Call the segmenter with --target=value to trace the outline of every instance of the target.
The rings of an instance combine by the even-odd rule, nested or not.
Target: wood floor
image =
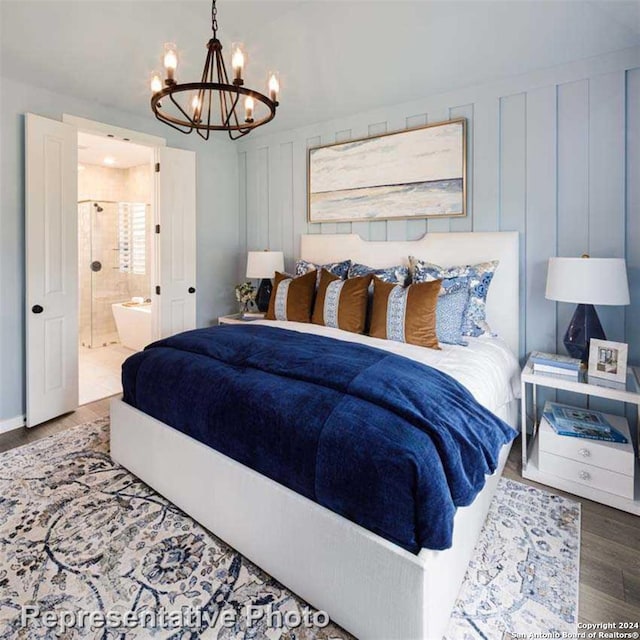
[[[512,448],[505,472],[506,477],[569,497],[582,503],[581,559],[580,572],[579,621],[587,623],[640,621],[640,518],[630,514],[525,480],[520,475],[520,448],[518,439]],[[109,414],[109,398],[80,407],[76,412],[31,429],[22,428],[0,435],[0,452],[25,444]]]

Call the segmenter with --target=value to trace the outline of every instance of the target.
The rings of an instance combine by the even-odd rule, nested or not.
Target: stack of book
[[[264,319],[265,317],[265,313],[259,312],[243,312],[242,315],[242,319],[246,321],[259,320]]]
[[[580,380],[581,368],[581,360],[566,356],[535,351],[531,355],[530,359],[532,363],[534,372],[539,373],[558,375],[577,380]]]
[[[610,424],[603,413],[596,411],[578,408],[547,401],[544,406],[543,417],[558,435],[575,437],[619,443],[624,443],[628,442],[627,438]]]

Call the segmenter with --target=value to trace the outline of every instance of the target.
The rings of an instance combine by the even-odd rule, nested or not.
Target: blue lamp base
[[[566,349],[571,357],[577,358],[584,362],[588,362],[590,340],[594,338],[597,339],[606,339],[606,337],[594,306],[590,304],[579,304],[576,309],[565,334],[563,342]]]
[[[263,313],[267,312],[269,305],[271,295],[272,291],[272,281],[267,278],[262,278],[259,287],[257,291],[256,302],[258,310]]]

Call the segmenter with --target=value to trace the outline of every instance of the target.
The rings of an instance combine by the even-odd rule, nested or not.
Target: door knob
[[[195,287],[189,287],[188,290],[189,293],[192,294],[196,292],[196,291]]]
[[[42,306],[40,305],[34,305],[32,308],[32,312],[35,314],[39,314],[43,312],[44,310]]]

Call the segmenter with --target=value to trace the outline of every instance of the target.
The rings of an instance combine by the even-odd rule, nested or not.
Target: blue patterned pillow
[[[347,278],[361,277],[371,274],[386,282],[406,286],[409,280],[409,270],[407,266],[397,265],[392,267],[376,269],[359,263],[352,263],[348,270]]]
[[[319,285],[322,270],[324,269],[337,276],[342,279],[346,279],[351,264],[351,260],[347,260],[340,262],[319,265],[306,260],[300,259],[295,263],[295,276],[300,276],[312,271],[316,270],[318,275],[317,274],[316,289]]]
[[[489,287],[500,261],[493,261],[476,264],[446,268],[409,256],[412,282],[422,282],[440,279],[444,281],[464,277],[468,279],[469,298],[462,325],[462,335],[475,337],[491,332],[486,319],[486,299]]]
[[[443,281],[438,300],[436,311],[436,329],[438,341],[442,343],[467,346],[469,342],[463,341],[462,327],[464,316],[469,299],[469,286],[467,278],[462,277]]]

